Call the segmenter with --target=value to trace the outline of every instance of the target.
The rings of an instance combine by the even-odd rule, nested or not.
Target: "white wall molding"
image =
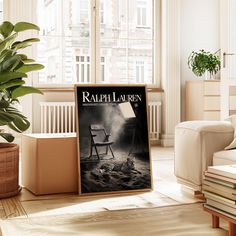
[[[180,0],[163,0],[162,3],[162,86],[165,92],[163,96],[164,104],[163,121],[163,125],[162,146],[173,146],[174,142],[174,133],[175,127],[180,121],[180,116],[181,110],[180,105],[181,89],[180,66]]]

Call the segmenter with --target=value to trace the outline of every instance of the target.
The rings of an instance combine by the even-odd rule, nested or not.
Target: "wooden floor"
[[[59,194],[55,195],[35,196],[24,188],[17,197],[0,200],[0,223],[3,234],[0,231],[0,236],[15,236],[21,235],[28,236],[40,236],[45,235],[56,236],[60,235],[67,236],[73,235],[82,236],[88,235],[99,236],[116,236],[120,235],[125,236],[135,235],[140,236],[144,235],[151,236],[160,235],[165,236],[188,235],[228,236],[228,227],[225,222],[221,222],[221,229],[211,229],[211,218],[209,214],[203,211],[202,204],[188,204],[198,202],[202,200],[194,197],[193,191],[178,184],[174,175],[174,155],[173,148],[151,147],[152,161],[152,168],[154,187],[154,191],[145,193],[138,193],[131,195],[125,195],[86,197],[81,197],[75,194]]]
[[[78,208],[78,202],[81,211],[95,210],[99,211],[103,209],[103,202],[102,197],[94,199],[82,198],[75,195],[69,194],[49,195],[36,197],[24,188],[21,193],[16,197],[0,200],[0,218],[3,219],[19,217],[30,217],[38,214],[41,216],[62,207],[70,207],[70,210],[73,210],[73,202]],[[179,203],[191,203],[196,202],[192,191],[181,187],[176,181],[174,174],[174,165],[173,161],[174,155],[173,148],[152,147],[151,150],[154,188],[155,192],[151,195],[151,203],[162,205],[172,205],[176,202]],[[137,204],[142,204],[139,197]],[[150,195],[142,195],[145,197],[150,198]],[[124,201],[119,199],[115,201]],[[156,198],[156,202],[152,199]],[[128,197],[126,200],[129,201]]]

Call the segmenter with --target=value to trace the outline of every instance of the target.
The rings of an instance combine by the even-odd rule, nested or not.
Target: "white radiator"
[[[74,102],[41,102],[40,105],[40,113],[41,117],[40,121],[41,133],[65,133],[76,132],[75,123],[75,106]]]
[[[160,139],[161,127],[161,102],[155,101],[149,101],[148,104],[148,118],[149,126],[150,140],[152,141],[156,141]]]
[[[41,118],[41,133],[63,133],[76,132],[75,110],[75,106],[74,102],[40,102]],[[152,101],[148,103],[148,116],[150,136],[150,140],[153,141],[159,140],[159,138],[161,131],[161,102]]]

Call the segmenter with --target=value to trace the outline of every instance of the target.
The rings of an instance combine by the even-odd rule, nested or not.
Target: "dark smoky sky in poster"
[[[145,86],[77,86],[77,93],[79,140],[80,172],[81,193],[91,193],[151,189],[151,180],[149,151],[148,134],[146,97]]]

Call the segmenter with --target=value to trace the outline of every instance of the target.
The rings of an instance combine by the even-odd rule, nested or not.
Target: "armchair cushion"
[[[233,150],[225,150],[217,152],[214,153],[213,158],[213,165],[231,165],[236,163],[236,149],[231,149]]]

